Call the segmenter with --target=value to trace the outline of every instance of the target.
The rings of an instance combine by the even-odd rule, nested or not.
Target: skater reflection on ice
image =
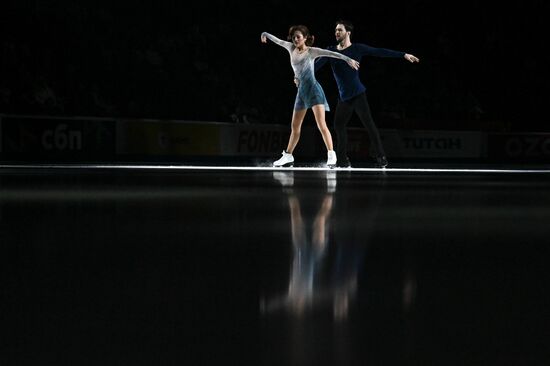
[[[327,247],[327,232],[331,223],[327,222],[333,206],[333,198],[331,194],[326,194],[323,198],[318,211],[313,221],[311,232],[307,233],[304,219],[302,215],[302,210],[299,199],[294,195],[289,195],[288,199],[291,221],[292,243],[294,256],[292,264],[290,280],[288,291],[288,299],[293,310],[298,313],[302,313],[306,306],[311,306],[314,295],[314,281],[325,255]]]
[[[282,185],[287,197],[289,210],[292,256],[286,294],[261,299],[261,311],[266,314],[284,309],[294,315],[301,316],[315,308],[329,307],[335,321],[341,321],[348,317],[350,305],[356,294],[358,282],[358,274],[364,259],[366,240],[371,230],[371,223],[379,203],[370,201],[360,217],[350,217],[345,214],[347,210],[347,201],[356,198],[339,195],[337,188],[337,172],[331,170],[322,173],[325,179],[300,181],[294,176],[294,172],[274,172],[274,178]],[[377,200],[381,199],[382,191],[375,189],[373,193]],[[344,220],[336,221],[335,217],[341,217],[340,213],[344,214]],[[340,214],[334,216],[335,210]]]

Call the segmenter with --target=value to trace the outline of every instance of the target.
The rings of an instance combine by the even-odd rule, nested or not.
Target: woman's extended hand
[[[348,61],[348,65],[353,68],[353,69],[358,70],[360,66],[360,63],[358,61],[351,59],[352,60]]]

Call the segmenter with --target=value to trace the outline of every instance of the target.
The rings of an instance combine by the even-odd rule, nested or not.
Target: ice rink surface
[[[520,167],[484,167],[404,166],[387,169],[302,167],[278,169],[268,167],[163,165],[12,165],[0,167],[0,246],[3,334],[2,365],[228,364],[281,365],[428,365],[490,365],[545,364],[548,359],[548,270],[550,227],[550,170]]]

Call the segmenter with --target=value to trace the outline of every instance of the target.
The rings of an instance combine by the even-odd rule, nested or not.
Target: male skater
[[[374,122],[366,96],[366,89],[359,77],[359,72],[338,59],[326,58],[318,58],[315,62],[315,72],[329,61],[339,90],[339,98],[335,113],[334,124],[336,135],[336,144],[337,166],[342,167],[351,167],[347,151],[347,132],[346,127],[353,113],[355,111],[368,132],[369,138],[374,149],[377,167],[385,168],[388,163],[377,128]],[[353,26],[349,21],[340,20],[336,22],[335,34],[337,45],[327,47],[328,50],[339,52],[359,62],[364,55],[382,57],[403,58],[412,63],[419,62],[418,58],[408,53],[381,48],[375,48],[364,44],[351,42],[351,35],[353,31]]]

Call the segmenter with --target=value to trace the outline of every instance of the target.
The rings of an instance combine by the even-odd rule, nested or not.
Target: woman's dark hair
[[[314,42],[314,36],[310,34],[309,30],[306,26],[302,25],[294,25],[290,27],[287,39],[292,42],[293,34],[297,31],[301,32],[304,37],[305,38],[306,38],[305,44],[308,46],[312,46]]]

